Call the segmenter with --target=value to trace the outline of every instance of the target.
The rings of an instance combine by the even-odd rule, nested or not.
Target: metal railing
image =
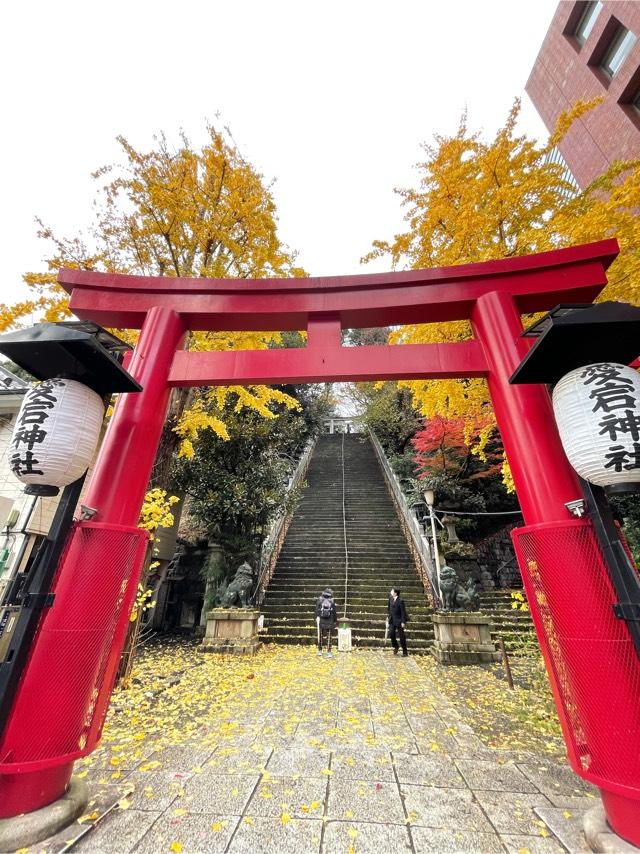
[[[430,604],[435,607],[437,600],[435,593],[435,586],[432,580],[435,576],[435,564],[428,539],[424,534],[418,521],[401,488],[399,481],[388,460],[383,448],[374,432],[369,428],[369,435],[384,476],[387,487],[391,495],[402,530],[413,558],[417,571]]]
[[[274,519],[262,544],[258,566],[258,576],[255,591],[252,597],[252,603],[259,607],[263,602],[268,585],[271,580],[290,523],[296,507],[289,507],[281,511]],[[317,439],[314,435],[307,443],[293,473],[290,478],[285,491],[287,496],[300,485],[306,474]]]
[[[342,434],[341,449],[342,483],[342,513],[343,533],[345,557],[344,599],[343,618],[345,620],[347,615],[348,595],[349,571],[349,559],[347,531],[346,512],[346,478],[345,467],[344,440],[345,433]]]

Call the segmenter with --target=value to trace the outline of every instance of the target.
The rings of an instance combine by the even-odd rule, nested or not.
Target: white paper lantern
[[[17,418],[9,450],[9,464],[15,476],[25,484],[59,488],[67,485],[78,479],[88,468],[94,456],[104,415],[104,406],[101,397],[89,387],[75,380],[57,378],[44,381],[30,389],[26,394]]]
[[[630,367],[615,363],[596,363],[573,370],[560,379],[553,391],[553,407],[563,447],[571,464],[582,478],[599,486],[611,486],[640,482],[640,375]]]

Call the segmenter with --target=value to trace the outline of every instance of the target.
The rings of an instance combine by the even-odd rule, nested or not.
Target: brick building
[[[579,99],[588,100],[600,95],[605,97],[603,103],[574,123],[559,147],[561,153],[580,186],[585,187],[615,160],[640,158],[640,3],[635,0],[597,0],[593,2],[562,0],[558,6],[525,88],[534,105],[551,132],[559,116]]]

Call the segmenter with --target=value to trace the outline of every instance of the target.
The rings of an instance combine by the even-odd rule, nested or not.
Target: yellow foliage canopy
[[[69,317],[67,294],[56,283],[58,269],[63,266],[80,269],[146,275],[228,278],[261,278],[306,275],[295,263],[295,254],[282,244],[277,233],[277,216],[271,189],[254,167],[243,158],[230,136],[209,125],[207,143],[197,150],[183,133],[175,150],[162,134],[151,151],[139,152],[123,137],[118,138],[125,158],[119,166],[106,166],[93,173],[99,187],[94,223],[87,237],[59,238],[39,220],[39,235],[51,245],[46,272],[28,272],[23,278],[33,291],[33,299],[12,306],[0,305],[0,332],[17,325],[35,312],[45,320],[54,321]],[[216,405],[220,413],[229,395],[241,408],[249,407],[271,417],[269,404],[283,402],[292,407],[296,402],[267,387],[219,389],[208,395],[195,394],[196,406],[187,409],[178,431],[186,439],[193,438],[199,426],[212,426],[221,437],[226,433],[222,422],[217,416],[203,417]],[[261,349],[280,341],[279,333],[220,333],[193,333],[188,346],[202,350]],[[122,336],[135,341],[135,335],[125,332]]]
[[[390,241],[375,241],[373,250],[363,260],[389,255],[394,268],[415,268],[448,266],[539,252],[615,236],[621,247],[620,255],[609,271],[609,283],[602,297],[638,303],[640,295],[640,219],[637,214],[640,193],[640,162],[617,162],[588,188],[578,192],[563,176],[563,167],[547,160],[549,152],[561,139],[573,121],[589,109],[598,109],[599,99],[589,103],[579,102],[560,118],[557,129],[545,145],[517,134],[516,126],[521,103],[515,102],[504,125],[490,143],[483,140],[478,133],[469,131],[465,114],[454,136],[436,136],[434,146],[423,146],[427,158],[418,165],[421,180],[417,188],[397,190],[406,209],[407,230]],[[410,388],[415,406],[424,416],[465,417],[472,423],[493,412],[484,380],[466,380],[408,381],[398,384]],[[462,340],[472,336],[467,322],[436,323],[405,326],[392,333],[392,343],[425,343]]]

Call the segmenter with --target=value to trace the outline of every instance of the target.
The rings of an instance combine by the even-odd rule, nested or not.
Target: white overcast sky
[[[196,144],[202,142],[205,119],[229,125],[242,151],[274,185],[282,239],[299,252],[299,262],[313,275],[363,272],[358,262],[375,238],[389,238],[402,226],[401,209],[392,188],[415,183],[414,163],[420,159],[420,142],[454,130],[465,106],[472,126],[492,134],[502,122],[515,96],[523,96],[522,130],[538,137],[545,131],[523,88],[556,6],[556,0],[474,0],[393,0],[253,1],[139,0],[88,2],[34,0],[2,3],[0,62],[4,106],[0,145],[3,169],[1,223],[3,265],[0,300],[8,303],[25,294],[21,273],[41,269],[46,247],[35,236],[34,216],[39,215],[59,233],[72,237],[89,223],[95,190],[90,171],[119,157],[115,136],[124,133],[136,147],[151,146],[153,135],[163,129],[172,139],[182,127]]]

